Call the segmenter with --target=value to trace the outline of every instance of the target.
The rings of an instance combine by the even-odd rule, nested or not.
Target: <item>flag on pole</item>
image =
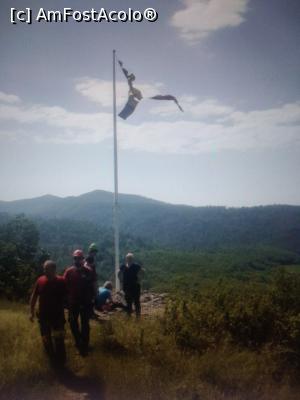
[[[143,98],[141,91],[133,86],[133,83],[136,79],[134,73],[129,73],[127,69],[123,67],[123,62],[119,60],[119,64],[126,78],[129,87],[128,98],[127,102],[122,110],[118,115],[125,120],[133,113],[136,108],[138,104]],[[150,99],[157,100],[170,100],[175,102],[179,109],[179,110],[183,112],[183,110],[175,96],[171,95],[155,95],[157,96],[150,97]]]
[[[129,74],[128,70],[123,67],[123,63],[119,59],[119,64],[127,80],[129,88],[128,97],[128,98],[127,102],[122,110],[119,114],[119,116],[123,119],[127,119],[134,111],[139,102],[143,97],[141,91],[133,86],[133,81],[135,81],[135,76],[133,73]]]
[[[179,109],[179,110],[183,112],[183,110],[175,96],[169,95],[155,95],[157,96],[150,97],[150,99],[159,100],[170,100],[174,101],[177,105]]]
[[[132,83],[135,79],[135,75],[133,73],[129,74],[128,70],[123,67],[123,62],[119,60],[119,64],[127,80],[129,86],[129,90],[133,92],[136,98],[137,96],[138,100],[141,100],[143,96],[142,95],[140,91],[138,89],[134,88]]]
[[[120,117],[125,120],[133,113],[136,107],[139,102],[132,94],[129,94],[128,99],[126,104],[120,113],[118,114],[119,116]]]

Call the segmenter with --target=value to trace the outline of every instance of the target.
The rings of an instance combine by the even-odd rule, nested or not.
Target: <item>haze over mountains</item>
[[[121,232],[140,238],[163,247],[196,250],[228,246],[253,245],[269,245],[300,252],[300,206],[277,205],[242,208],[210,207],[194,207],[182,205],[173,205],[140,196],[120,194],[120,222]],[[0,213],[13,215],[23,213],[36,220],[61,220],[84,221],[101,228],[112,229],[112,209],[113,193],[97,190],[79,196],[62,198],[50,195],[29,199],[6,202],[0,200]]]

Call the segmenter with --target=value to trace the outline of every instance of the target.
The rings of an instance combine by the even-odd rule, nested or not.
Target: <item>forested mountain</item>
[[[125,235],[129,235],[143,240],[156,246],[192,250],[210,249],[218,247],[225,247],[265,245],[270,245],[294,251],[300,251],[300,206],[277,205],[242,208],[210,207],[195,207],[180,205],[173,205],[138,196],[120,194],[120,216],[121,232]],[[0,202],[0,212],[12,214],[24,213],[43,225],[41,221],[45,219],[50,220],[54,230],[56,221],[63,219],[72,221],[85,222],[85,230],[90,223],[96,229],[111,231],[112,221],[112,193],[103,191],[94,191],[77,197],[71,197],[61,198],[49,195],[32,199],[7,202]],[[67,227],[68,223],[63,224]]]

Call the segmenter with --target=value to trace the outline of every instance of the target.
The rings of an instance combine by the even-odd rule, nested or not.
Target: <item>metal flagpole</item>
[[[113,211],[114,233],[114,239],[115,261],[115,286],[117,291],[120,290],[120,282],[118,277],[119,263],[119,221],[118,188],[118,159],[117,136],[117,122],[116,99],[116,50],[113,50],[113,120],[114,142],[114,194]]]

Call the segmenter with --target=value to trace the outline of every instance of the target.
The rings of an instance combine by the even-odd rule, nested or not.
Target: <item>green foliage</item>
[[[40,235],[40,244],[45,252],[49,254],[49,257],[55,260],[58,266],[59,271],[63,271],[72,261],[72,252],[78,248],[83,249],[86,255],[89,246],[92,242],[96,242],[99,250],[97,257],[97,271],[100,283],[106,280],[113,280],[114,270],[114,252],[113,231],[102,226],[98,226],[92,223],[65,219],[46,220],[38,219],[36,222]],[[149,248],[141,239],[128,235],[120,234],[120,251],[121,257],[129,251],[143,250]]]
[[[26,218],[25,216],[21,215],[8,222],[4,229],[2,233],[2,239],[9,243],[13,243],[16,247],[17,257],[25,262],[31,262],[34,258],[36,253],[39,240],[39,233],[34,223]]]
[[[271,218],[279,217],[276,208],[244,210],[240,213],[233,209],[213,208],[204,210],[196,217],[192,208],[187,208],[185,216],[178,216],[181,233],[174,226],[176,210],[149,202],[143,209],[146,220],[136,221],[135,203],[129,204],[126,211],[131,218],[130,234],[123,215],[123,232],[121,236],[121,255],[131,250],[146,270],[144,287],[168,292],[170,297],[163,317],[136,322],[132,319],[114,318],[101,327],[93,323],[91,335],[94,351],[87,360],[82,360],[75,354],[69,332],[67,336],[68,366],[71,370],[99,381],[104,379],[109,399],[164,400],[172,399],[237,400],[261,399],[296,400],[299,393],[296,385],[300,372],[300,295],[299,255],[289,250],[287,232],[283,229],[278,234],[265,226]],[[78,247],[86,251],[91,242],[96,242],[99,248],[98,271],[100,282],[113,277],[114,269],[112,232],[103,219],[103,225],[69,219],[36,219],[35,225],[22,215],[12,220],[3,215],[0,230],[0,296],[25,299],[44,259],[54,258],[62,271],[71,261],[72,251]],[[49,385],[52,376],[42,352],[36,352],[33,345],[39,340],[37,326],[30,325],[22,308],[9,306],[1,312],[0,325],[1,344],[0,359],[5,361],[0,366],[0,390],[10,388],[17,383],[34,384],[39,380]],[[291,217],[295,211],[284,207],[279,210],[292,226]],[[163,226],[155,223],[160,215],[159,207],[165,207],[166,218],[162,219]],[[253,216],[257,223],[255,231],[246,227]],[[265,246],[261,243],[284,243],[283,248]],[[275,223],[281,229],[284,224],[284,217]],[[240,233],[239,246],[231,247]],[[150,229],[139,237],[139,232],[146,227]],[[224,228],[229,215],[232,221]],[[161,247],[170,244],[168,249]],[[148,213],[150,204],[152,214]]]
[[[223,279],[241,282],[252,282],[264,284],[270,280],[270,275],[282,265],[296,264],[299,260],[299,256],[291,252],[274,248],[261,247],[243,247],[232,249],[220,249],[213,251],[205,251],[185,252],[181,251],[157,249],[143,250],[136,253],[137,258],[144,266],[146,270],[146,274],[145,278],[146,288],[152,288],[158,291],[165,291],[173,293],[179,292],[197,294],[201,289],[211,285],[211,284]],[[295,271],[300,269],[295,266]]]
[[[212,309],[206,310],[209,320],[205,327],[205,318],[201,320],[204,332],[201,337],[207,336],[211,338],[201,343],[196,341],[193,348],[186,348],[186,342],[178,342],[177,335],[171,328],[174,320],[168,328],[170,308],[165,317],[138,320],[117,316],[101,325],[93,320],[91,328],[91,343],[94,350],[85,358],[81,358],[76,351],[68,326],[66,326],[67,370],[72,382],[63,378],[62,372],[56,376],[50,368],[43,352],[37,324],[30,324],[25,308],[17,304],[0,302],[0,333],[1,337],[0,360],[0,391],[6,399],[17,399],[22,392],[22,399],[42,398],[48,400],[54,397],[58,400],[80,396],[84,392],[88,395],[102,383],[106,397],[112,400],[167,400],[171,399],[206,400],[298,400],[300,391],[297,381],[297,369],[287,362],[287,355],[279,345],[268,343],[257,349],[234,343],[226,331],[214,331],[225,322],[218,322]],[[191,300],[187,305],[174,302],[173,318],[177,312],[183,313],[177,321],[178,330],[189,318],[183,319],[187,308],[195,317],[191,326],[184,332],[187,336],[189,329],[198,329],[196,315],[205,315],[205,303],[200,307],[201,300],[192,299],[199,308],[190,311]],[[218,298],[218,292],[208,292],[206,297]],[[224,297],[220,297],[215,306],[220,308]],[[199,343],[202,347],[202,352],[198,350]],[[95,394],[90,398],[99,398]],[[290,282],[290,276],[285,277]],[[224,289],[223,293],[229,292]]]
[[[123,233],[143,240],[159,247],[193,251],[201,249],[209,250],[224,247],[256,246],[260,245],[271,246],[293,251],[298,251],[300,247],[300,206],[279,205],[242,208],[210,207],[194,207],[178,205],[173,205],[137,196],[125,195],[120,194],[120,228]],[[86,225],[93,224],[101,229],[110,230],[112,225],[112,211],[113,197],[112,193],[101,191],[96,191],[76,197],[60,198],[52,196],[45,196],[29,200],[22,200],[15,202],[0,202],[0,213],[7,212],[13,214],[24,212],[32,218],[55,219],[66,219],[74,221],[81,221]]]
[[[0,296],[12,299],[17,299],[26,298],[32,285],[37,273],[35,258],[38,246],[39,234],[34,224],[23,216],[19,216],[14,219],[9,221],[6,225],[1,226],[0,237]]]
[[[251,283],[245,284],[220,283],[213,288],[205,290],[195,298],[183,300],[171,300],[166,307],[164,325],[167,334],[173,335],[178,346],[184,349],[192,349],[202,354],[228,345],[257,352],[272,348],[273,362],[277,364],[274,373],[281,374],[288,371],[300,371],[300,275],[283,271],[277,272],[272,283],[266,286],[259,285]]]

